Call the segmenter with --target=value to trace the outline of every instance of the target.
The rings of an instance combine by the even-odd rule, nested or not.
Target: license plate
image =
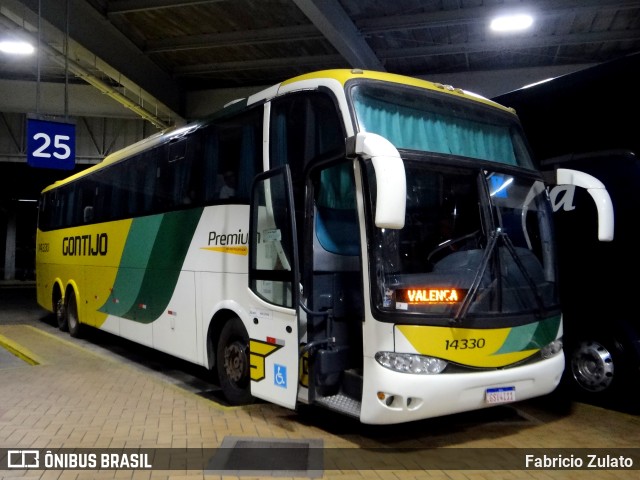
[[[496,404],[507,403],[516,401],[515,388],[513,385],[508,387],[490,388],[485,391],[485,402],[489,404]]]

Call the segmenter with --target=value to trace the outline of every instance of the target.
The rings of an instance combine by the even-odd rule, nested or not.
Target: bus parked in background
[[[564,368],[562,312],[560,308],[551,204],[543,178],[533,163],[515,113],[494,102],[452,87],[396,75],[356,70],[333,70],[307,74],[281,83],[231,105],[207,119],[150,138],[105,158],[103,162],[45,189],[41,196],[37,237],[37,295],[39,304],[56,314],[60,328],[76,336],[89,325],[211,369],[228,401],[237,405],[258,398],[293,409],[302,404],[320,405],[372,424],[400,423],[528,399],[550,393],[558,385]],[[600,237],[612,234],[606,192],[596,184],[591,191],[601,212]],[[559,169],[557,181],[589,184],[591,176]]]
[[[636,403],[640,374],[640,322],[633,300],[638,290],[638,281],[633,273],[640,269],[640,256],[637,252],[637,220],[640,216],[640,139],[637,123],[624,112],[633,112],[640,108],[640,98],[636,86],[640,73],[640,54],[635,54],[502,95],[493,99],[515,109],[522,123],[534,154],[542,169],[573,168],[586,172],[603,182],[611,197],[615,214],[615,234],[612,242],[599,242],[589,234],[597,220],[592,202],[586,193],[578,189],[556,186],[552,192],[559,249],[560,291],[565,324],[566,383],[579,398],[611,404]]]

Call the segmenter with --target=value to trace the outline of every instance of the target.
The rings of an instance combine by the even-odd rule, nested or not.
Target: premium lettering
[[[223,246],[240,245],[244,245],[248,244],[249,233],[242,233],[242,230],[239,230],[237,234],[218,234],[214,231],[209,232],[209,236],[208,243],[209,246]]]

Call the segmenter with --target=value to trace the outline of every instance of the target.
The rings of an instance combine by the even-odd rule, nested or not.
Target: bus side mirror
[[[375,220],[375,224],[377,228],[400,229],[404,228],[406,204],[406,177],[403,162],[397,149],[385,137],[372,133],[360,133],[347,139],[346,146],[348,158],[353,158],[357,156],[371,161],[374,169],[377,187]]]
[[[614,211],[612,202],[609,194],[604,184],[595,177],[584,172],[571,169],[558,168],[556,172],[556,180],[558,185],[568,184],[577,186],[586,189],[592,198],[596,206],[598,215],[598,239],[601,241],[612,241],[614,237]]]

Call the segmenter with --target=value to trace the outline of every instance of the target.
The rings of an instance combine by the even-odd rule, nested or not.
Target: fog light
[[[562,352],[563,344],[562,339],[556,339],[541,349],[541,356],[545,359],[550,358]]]

